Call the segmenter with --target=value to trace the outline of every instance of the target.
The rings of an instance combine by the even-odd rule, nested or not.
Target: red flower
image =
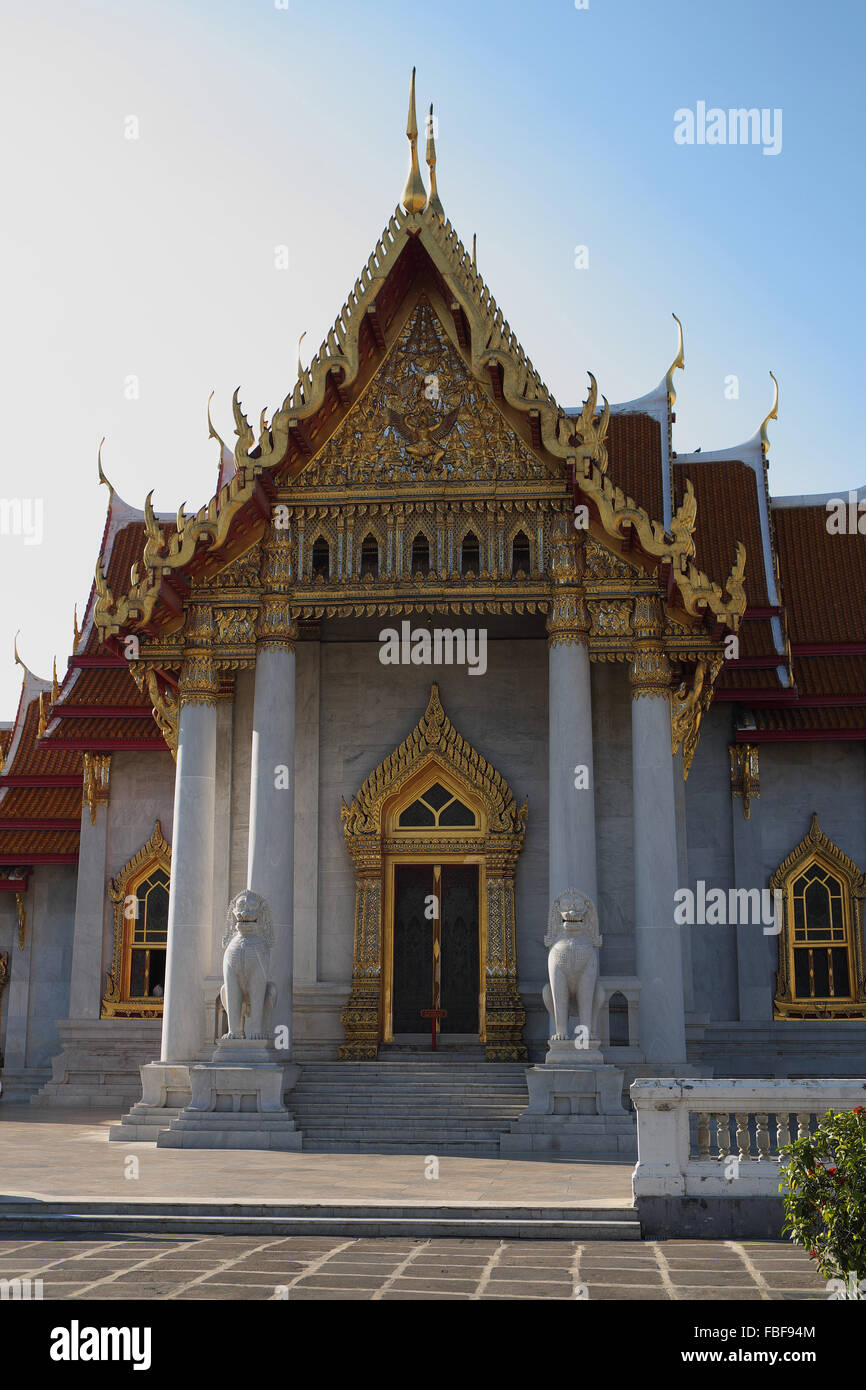
[[[810,1258],[817,1258],[817,1251],[814,1247],[810,1251]]]
[[[854,1114],[860,1114],[864,1112],[864,1106],[856,1106],[853,1111]]]
[[[838,1170],[834,1167],[829,1167],[826,1171],[831,1175],[836,1176]]]

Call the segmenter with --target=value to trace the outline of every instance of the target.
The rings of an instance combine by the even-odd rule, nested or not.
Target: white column
[[[637,649],[631,675],[633,688],[632,719],[633,816],[636,958],[641,987],[639,1016],[640,1046],[648,1062],[667,1068],[684,1064],[686,1057],[683,982],[680,929],[674,920],[674,895],[678,885],[675,793],[670,714],[670,670],[660,642]],[[641,598],[636,603],[635,632],[640,632],[641,610],[647,625],[647,608],[656,608],[656,602]],[[661,624],[651,622],[644,630],[656,636]]]
[[[579,889],[598,906],[597,883],[592,715],[588,637],[589,622],[582,589],[584,565],[583,537],[576,534],[568,514],[557,518],[552,529],[550,570],[553,583],[552,604],[547,626],[549,640],[549,902],[569,888]]]
[[[30,998],[32,951],[34,928],[35,891],[27,891],[21,895],[21,906],[25,914],[24,942],[20,943],[20,927],[16,925],[13,944],[9,952],[9,977],[3,1002],[6,1021],[4,1055],[4,1073],[8,1081],[16,1073],[24,1072],[27,1066],[28,1025],[30,1014]]]
[[[181,680],[173,827],[172,861],[161,1060],[167,1064],[196,1060],[203,1042],[202,985],[208,970],[213,911],[214,822],[217,730],[217,678],[209,652],[185,657]],[[196,630],[210,626],[209,609],[205,617],[191,609],[187,623],[194,641]]]
[[[86,797],[82,806],[70,986],[69,1019],[99,1019],[104,986],[103,949],[104,908],[106,893],[106,864],[108,821],[108,797],[93,800],[92,808]],[[105,780],[107,789],[108,769],[106,765]]]
[[[296,663],[294,646],[298,631],[292,617],[289,594],[292,566],[292,549],[289,530],[272,524],[265,536],[262,553],[262,603],[259,617],[253,718],[247,887],[266,899],[272,916],[273,934],[269,971],[277,992],[270,1020],[272,1029],[286,1028],[289,1047],[280,1053],[286,1062],[291,1059],[293,970],[295,743]]]
[[[295,650],[265,647],[257,653],[252,743],[248,872],[247,887],[266,898],[271,912],[274,936],[270,959],[270,975],[278,991],[271,1017],[272,1028],[286,1026],[291,1040],[293,955],[295,668]]]
[[[584,892],[597,906],[597,883],[592,718],[589,653],[584,643],[559,641],[553,636],[549,653],[549,901],[570,887]]]

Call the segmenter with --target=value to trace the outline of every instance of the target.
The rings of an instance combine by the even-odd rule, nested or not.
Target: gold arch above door
[[[482,1013],[487,1060],[526,1060],[522,1031],[526,1016],[517,991],[514,875],[525,832],[529,802],[519,807],[505,779],[458,733],[446,715],[434,683],[425,713],[407,739],[369,775],[349,807],[343,800],[341,811],[347,845],[355,866],[356,888],[352,992],[340,1015],[346,1032],[340,1059],[374,1059],[385,1033],[385,868],[394,855],[426,860],[432,855],[467,856],[481,863],[484,900],[482,906]],[[400,814],[436,779],[475,812],[476,826],[455,827],[400,827]]]

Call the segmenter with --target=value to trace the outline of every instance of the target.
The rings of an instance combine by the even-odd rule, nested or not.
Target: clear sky
[[[781,385],[780,421],[770,426],[773,493],[843,491],[866,482],[862,445],[864,196],[862,143],[866,4],[851,0],[591,0],[583,10],[569,0],[127,0],[2,0],[2,164],[0,382],[6,442],[0,498],[42,504],[42,538],[0,533],[0,719],[13,717],[21,680],[11,658],[14,631],[27,664],[44,675],[70,651],[73,603],[87,600],[108,496],[96,483],[96,449],[105,434],[104,469],[124,498],[139,507],[151,487],[157,510],[195,509],[213,493],[217,446],[207,438],[206,401],[213,389],[216,428],[233,443],[230,395],[238,384],[250,420],[276,407],[294,383],[297,339],[305,330],[304,361],[316,350],[401,195],[407,164],[405,129],[408,75],[417,63],[419,114],[434,99],[439,121],[439,187],[446,211],[466,245],[477,232],[479,268],[540,373],[563,406],[582,401],[588,368],[613,403],[639,397],[659,383],[675,352],[674,310],[686,326],[686,372],[677,374],[675,449],[721,448],[750,438],[770,406],[772,368]],[[677,144],[674,114],[699,104],[782,110],[782,151],[766,156],[760,145]],[[575,246],[588,247],[589,268],[575,269]],[[277,246],[288,247],[288,270],[275,266]],[[739,380],[738,398],[726,398],[726,377]]]

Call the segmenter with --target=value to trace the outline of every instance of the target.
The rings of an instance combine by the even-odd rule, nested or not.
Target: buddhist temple
[[[227,1030],[223,959],[230,903],[249,888],[270,907],[269,1024],[287,1065],[285,1101],[304,1149],[396,1149],[495,1154],[526,1105],[525,1075],[549,1050],[547,918],[558,896],[577,889],[596,905],[599,931],[598,1053],[628,1087],[638,1077],[849,1077],[862,1071],[866,1026],[862,909],[866,886],[866,540],[855,528],[828,527],[832,495],[774,496],[769,441],[780,393],[772,380],[768,415],[748,441],[688,455],[676,451],[676,389],[686,390],[684,330],[672,323],[672,364],[647,362],[647,394],[612,405],[586,363],[573,363],[573,405],[554,400],[484,278],[482,260],[449,221],[447,179],[428,123],[423,173],[412,74],[407,185],[324,340],[270,417],[235,393],[233,448],[209,425],[216,461],[197,510],[165,515],[124,502],[111,484],[110,447],[101,451],[94,481],[108,507],[90,595],[81,594],[70,651],[48,678],[28,669],[26,631],[10,655],[23,671],[19,707],[0,731],[0,1065],[3,1104],[113,1108],[119,1134],[162,1142],[190,1103],[190,1068],[208,1063]],[[409,1107],[391,1115],[382,1077],[430,1068],[432,1054],[460,1080],[431,1130]],[[340,1119],[332,1100],[360,1097]]]

